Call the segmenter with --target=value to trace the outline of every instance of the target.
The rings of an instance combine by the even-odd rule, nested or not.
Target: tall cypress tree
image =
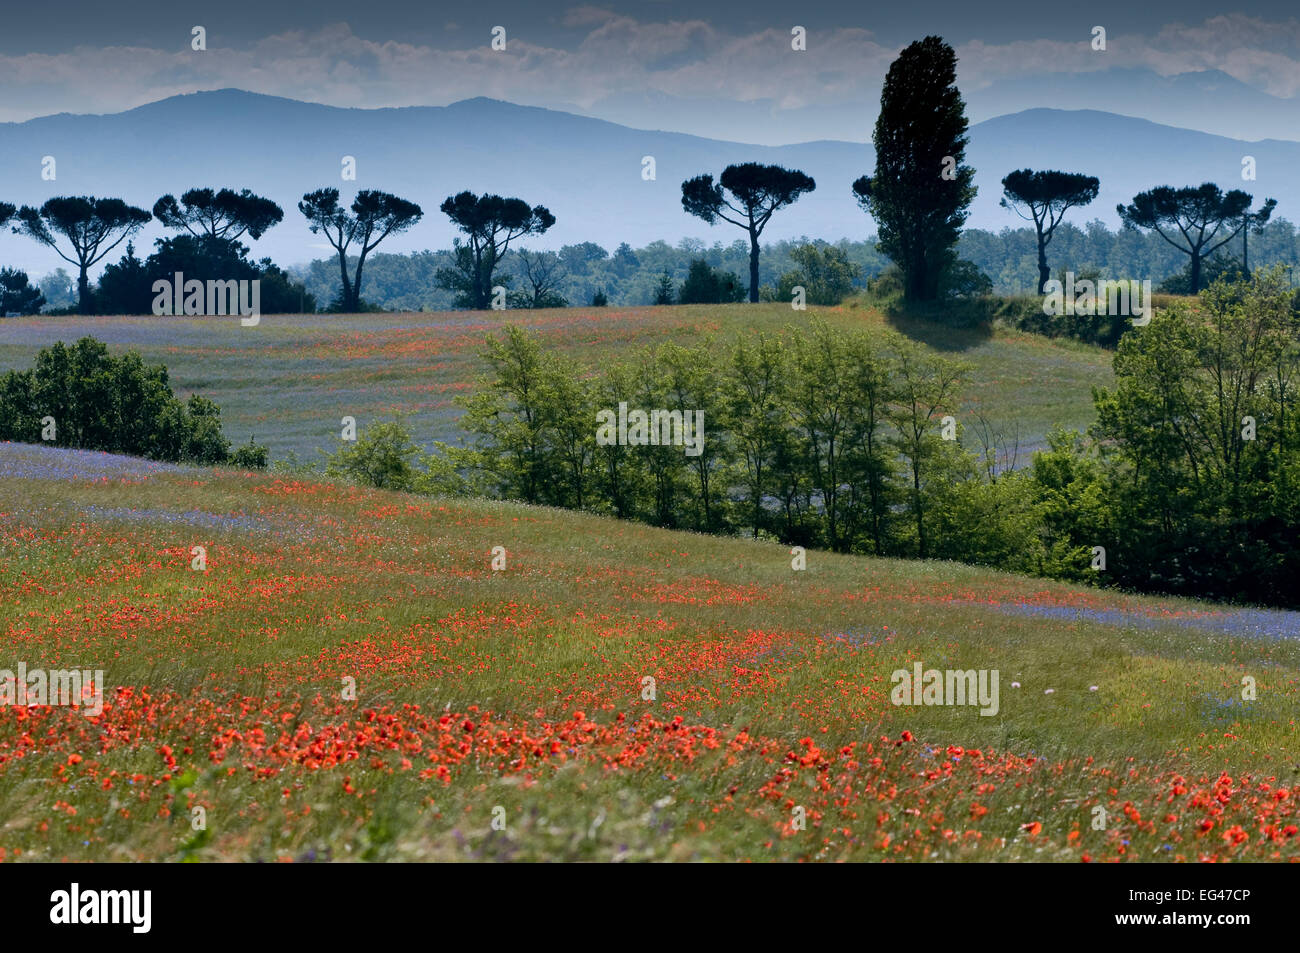
[[[908,46],[890,66],[882,91],[881,110],[872,135],[876,153],[876,174],[859,178],[852,186],[858,202],[877,222],[879,250],[890,257],[902,271],[907,300],[931,300],[937,297],[943,272],[955,261],[954,247],[977,189],[973,184],[974,170],[963,164],[968,138],[964,103],[955,84],[956,54],[941,37],[929,36]]]

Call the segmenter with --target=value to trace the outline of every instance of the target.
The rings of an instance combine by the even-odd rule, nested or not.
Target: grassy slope
[[[0,369],[30,367],[38,348],[91,333],[117,347],[137,347],[148,360],[164,362],[179,392],[200,391],[221,405],[226,432],[238,444],[253,434],[280,460],[291,449],[304,459],[315,459],[315,449],[335,445],[341,416],[352,415],[361,423],[395,409],[413,412],[419,441],[457,440],[455,396],[468,388],[477,372],[484,335],[511,320],[536,329],[548,344],[572,354],[594,368],[611,359],[630,355],[641,346],[666,341],[690,344],[713,332],[724,336],[807,323],[815,314],[844,327],[884,322],[879,312],[858,308],[814,309],[799,314],[782,304],[736,305],[423,314],[266,316],[257,328],[242,328],[237,318],[43,317],[4,320],[0,348]],[[978,411],[1007,428],[1018,421],[1024,448],[1036,447],[1053,424],[1084,428],[1093,418],[1089,387],[1111,383],[1110,355],[1100,349],[1003,330],[992,336],[913,322],[900,328],[948,355],[968,360],[975,366],[966,392],[968,412]]]
[[[105,668],[108,686],[128,686],[97,723],[70,709],[0,709],[0,849],[29,859],[234,858],[1149,859],[1300,857],[1289,828],[1297,799],[1274,794],[1295,782],[1298,651],[1294,615],[1229,613],[1181,601],[1141,599],[963,567],[811,554],[806,572],[793,572],[783,547],[669,532],[572,513],[494,503],[446,501],[216,470],[146,471],[142,463],[0,444],[0,605],[5,609],[4,664]],[[890,672],[920,659],[927,667],[998,669],[1002,710],[989,718],[968,707],[892,707],[888,698]],[[189,569],[193,545],[207,546],[207,573]],[[1242,675],[1258,679],[1258,701],[1240,701]],[[507,570],[490,571],[490,549],[507,548]],[[207,832],[193,832],[191,807],[206,809]],[[1110,812],[1106,831],[1091,827],[1098,804]],[[340,699],[344,678],[356,679],[357,701]],[[644,677],[656,679],[656,699],[643,700]]]

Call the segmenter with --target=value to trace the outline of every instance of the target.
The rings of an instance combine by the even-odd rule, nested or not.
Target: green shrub
[[[267,468],[268,462],[268,449],[264,446],[256,445],[250,436],[249,443],[236,449],[230,458],[230,465],[240,468],[261,470]]]
[[[85,336],[70,347],[59,342],[38,352],[35,367],[29,371],[10,371],[0,377],[0,439],[127,454],[168,461],[206,464],[223,463],[229,458],[229,444],[221,433],[220,410],[211,400],[195,394],[183,402],[172,392],[165,366],[145,364],[136,351],[114,358],[103,342]],[[42,419],[53,418],[54,439],[44,440]]]
[[[861,268],[850,262],[842,248],[819,242],[801,245],[790,251],[790,257],[798,267],[782,276],[778,283],[774,300],[791,301],[794,287],[804,287],[806,303],[818,306],[836,306],[853,290],[853,282],[861,276]]]
[[[412,442],[411,435],[401,417],[364,428],[354,443],[344,446],[328,457],[326,464],[326,474],[341,476],[375,488],[399,490],[411,490],[415,474],[412,461],[419,457],[422,450]]]

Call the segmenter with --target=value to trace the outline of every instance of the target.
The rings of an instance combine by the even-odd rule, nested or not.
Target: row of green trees
[[[669,527],[753,536],[843,552],[955,560],[1062,578],[1089,579],[1126,588],[1284,605],[1300,604],[1293,580],[1300,577],[1300,318],[1280,268],[1235,282],[1217,281],[1194,306],[1180,302],[1157,312],[1150,324],[1124,336],[1115,355],[1116,387],[1094,391],[1099,421],[1088,434],[1055,431],[1029,467],[1015,468],[1009,433],[961,410],[966,367],[889,330],[838,331],[820,322],[776,336],[751,335],[689,348],[668,344],[589,375],[515,326],[487,340],[487,372],[464,404],[469,444],[423,455],[399,421],[374,426],[332,460],[331,471],[380,485],[431,492],[484,495],[603,513]],[[620,407],[704,415],[699,453],[682,445],[610,443],[599,439],[598,413]]]
[[[69,347],[60,342],[39,351],[33,368],[0,375],[0,440],[120,453],[164,461],[266,467],[267,449],[249,442],[232,453],[230,441],[222,433],[219,407],[211,400],[195,393],[183,401],[173,393],[165,366],[144,363],[138,352],[130,351],[118,357],[110,354],[104,342],[85,336]]]
[[[1032,520],[1005,490],[1021,477],[1000,474],[993,441],[976,453],[965,450],[955,416],[944,440],[945,418],[958,413],[966,365],[944,358],[890,329],[839,332],[816,320],[808,330],[792,328],[782,335],[754,335],[690,348],[666,344],[586,378],[571,361],[543,350],[535,339],[515,326],[489,341],[485,356],[490,370],[467,401],[461,425],[472,437],[468,447],[441,447],[442,456],[428,463],[438,488],[600,512],[659,525],[715,533],[740,533],[843,552],[967,559],[1041,572],[1048,554],[1025,540]],[[621,406],[703,415],[704,436],[697,455],[678,445],[603,445],[596,438],[597,412]],[[1080,552],[1055,556],[1063,564],[1086,563]]]

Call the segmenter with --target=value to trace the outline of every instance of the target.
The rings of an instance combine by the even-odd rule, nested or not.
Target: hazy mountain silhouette
[[[1014,113],[1048,103],[1059,109],[1095,109],[1232,138],[1254,140],[1267,138],[1300,139],[1300,99],[1277,98],[1216,70],[1195,71],[1164,77],[1150,70],[1138,68],[1113,68],[1085,73],[1052,73],[997,81],[984,88],[966,93],[969,115],[984,118]]]
[[[448,247],[455,233],[437,207],[447,195],[465,188],[517,196],[550,207],[559,221],[538,247],[591,240],[611,250],[622,240],[637,246],[659,238],[674,242],[684,236],[729,242],[742,238],[740,230],[726,224],[711,228],[680,209],[680,182],[736,161],[774,162],[801,169],[816,178],[818,189],[775,217],[763,237],[865,238],[876,227],[854,202],[849,184],[874,166],[870,145],[826,140],[778,147],[756,146],[674,133],[633,129],[594,118],[480,98],[441,107],[345,109],[228,89],[178,96],[116,114],[100,116],[64,114],[0,126],[0,199],[33,204],[55,194],[116,195],[149,209],[159,195],[196,186],[248,187],[283,204],[286,219],[252,247],[286,265],[329,254],[306,228],[295,204],[304,192],[326,185],[339,186],[346,199],[358,188],[386,189],[422,204],[426,217],[417,228],[382,245],[384,251]],[[1020,226],[1022,220],[998,206],[1001,176],[1018,167],[1055,168],[1099,175],[1103,185],[1095,205],[1072,217],[1079,224],[1094,216],[1116,225],[1115,204],[1152,185],[1216,183],[1278,198],[1280,216],[1300,217],[1300,189],[1285,172],[1300,164],[1300,143],[1280,141],[1247,143],[1101,112],[1035,109],[974,124],[968,154],[980,189],[968,225],[995,229]],[[42,274],[61,262],[28,239],[0,235],[0,260]],[[1241,182],[1241,156],[1257,159],[1258,182]],[[356,156],[357,181],[340,181],[341,157]],[[41,159],[50,154],[57,160],[57,181],[41,180]],[[642,180],[642,156],[655,156],[657,180]],[[163,230],[155,222],[136,241],[145,250]]]

